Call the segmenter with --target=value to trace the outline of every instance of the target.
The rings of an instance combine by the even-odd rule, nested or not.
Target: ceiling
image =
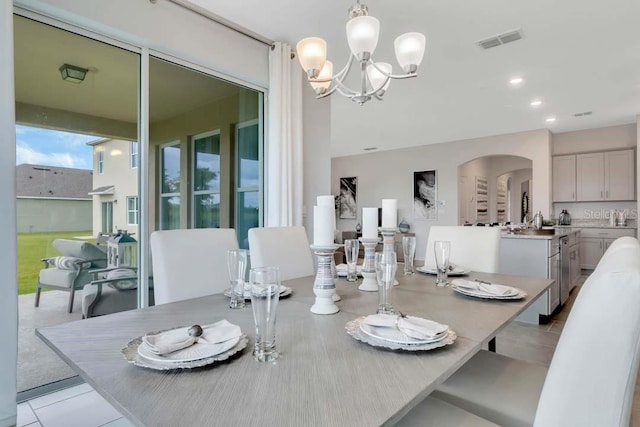
[[[427,50],[417,78],[392,82],[383,102],[375,101],[359,106],[338,95],[331,96],[331,149],[333,157],[362,153],[364,148],[373,147],[383,150],[544,128],[548,128],[554,133],[622,124],[635,123],[640,105],[640,2],[632,0],[529,0],[440,1],[432,0],[368,0],[369,12],[381,21],[380,40],[373,59],[394,63],[396,73],[398,69],[393,52],[393,38],[407,31],[422,31],[427,37]],[[351,1],[310,2],[289,0],[244,0],[241,5],[225,0],[188,0],[197,6],[272,40],[289,42],[293,47],[300,38],[319,35],[328,41],[329,56],[338,70],[346,60],[348,53],[344,27]],[[521,41],[483,51],[474,42],[520,27],[525,36]],[[521,75],[526,81],[518,88],[510,87],[509,79]],[[544,103],[536,109],[529,105],[535,97]],[[577,117],[573,114],[591,110],[592,115]],[[550,124],[545,121],[551,115],[557,120]]]

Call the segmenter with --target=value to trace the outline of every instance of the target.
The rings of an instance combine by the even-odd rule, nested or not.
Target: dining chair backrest
[[[552,360],[539,401],[534,426],[625,426],[629,425],[640,355],[640,242],[629,237],[611,246],[580,290],[563,330]]]
[[[189,229],[154,231],[150,237],[155,303],[157,305],[223,292],[229,285],[229,277],[227,263],[227,250],[239,248],[236,234],[234,229],[216,229]]]
[[[501,234],[499,228],[491,227],[438,226],[430,226],[424,262],[426,266],[435,266],[434,241],[451,241],[450,263],[466,270],[493,273],[497,273],[499,266],[499,253]]]
[[[315,274],[313,258],[305,228],[300,226],[291,226],[289,227],[277,227],[255,228],[250,229],[248,233],[251,263],[251,267],[264,267],[268,266],[279,267],[282,280],[286,280],[313,275]]]

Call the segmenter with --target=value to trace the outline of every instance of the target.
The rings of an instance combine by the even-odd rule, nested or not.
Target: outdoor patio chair
[[[92,270],[94,278],[90,283],[84,286],[82,294],[82,317],[87,318],[99,316],[133,309],[137,308],[137,301],[138,277],[137,268],[131,267],[123,267],[119,268],[111,268]],[[152,281],[150,279],[149,300],[149,305],[154,305],[154,297]]]
[[[54,248],[60,252],[62,256],[51,257],[42,259],[46,267],[39,272],[35,301],[35,307],[38,307],[42,287],[70,292],[68,307],[68,312],[72,313],[75,291],[84,287],[84,285],[92,281],[93,277],[89,270],[97,268],[105,268],[107,263],[107,255],[103,249],[91,243],[77,240],[56,239],[53,243]]]

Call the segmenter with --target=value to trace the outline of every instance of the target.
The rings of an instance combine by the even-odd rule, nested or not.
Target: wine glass
[[[448,270],[450,262],[450,257],[451,241],[435,241],[434,244],[435,259],[437,271],[436,286],[443,287],[449,285],[448,278]]]

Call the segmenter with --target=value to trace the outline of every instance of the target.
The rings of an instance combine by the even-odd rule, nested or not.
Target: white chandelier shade
[[[377,46],[379,36],[380,24],[379,20],[368,15],[368,8],[357,0],[355,5],[350,10],[351,19],[346,24],[347,41],[351,52],[346,65],[337,73],[333,74],[333,64],[326,60],[327,54],[326,42],[322,39],[317,37],[311,37],[303,39],[297,43],[297,54],[301,65],[307,74],[309,83],[319,98],[325,97],[337,92],[361,105],[373,97],[380,100],[389,86],[391,79],[402,79],[416,77],[418,67],[423,59],[426,42],[426,37],[422,33],[410,32],[396,38],[394,44],[396,59],[405,74],[392,75],[392,65],[384,62],[374,62],[372,56]],[[351,89],[343,83],[355,60],[359,64],[360,72],[360,86],[358,90]]]
[[[331,83],[331,79],[333,75],[333,63],[328,60],[325,63],[316,80],[310,80],[310,84],[314,90],[318,95],[325,93],[328,89]]]
[[[396,59],[405,72],[409,72],[412,66],[416,69],[422,61],[425,49],[426,39],[423,34],[415,32],[410,32],[397,37],[394,42],[394,46],[396,55]]]
[[[392,72],[392,64],[379,62],[374,64],[372,63],[367,66],[367,76],[372,87],[376,94],[382,96],[388,87],[390,83],[390,78],[388,77]]]
[[[370,16],[359,16],[349,20],[346,25],[346,31],[348,44],[353,55],[358,59],[362,59],[365,54],[372,55],[376,48],[378,42],[379,30],[380,25],[378,19]]]
[[[303,68],[307,73],[310,78],[316,78],[323,67],[326,60],[327,49],[325,40],[317,37],[309,37],[298,42],[296,48],[299,60]]]

